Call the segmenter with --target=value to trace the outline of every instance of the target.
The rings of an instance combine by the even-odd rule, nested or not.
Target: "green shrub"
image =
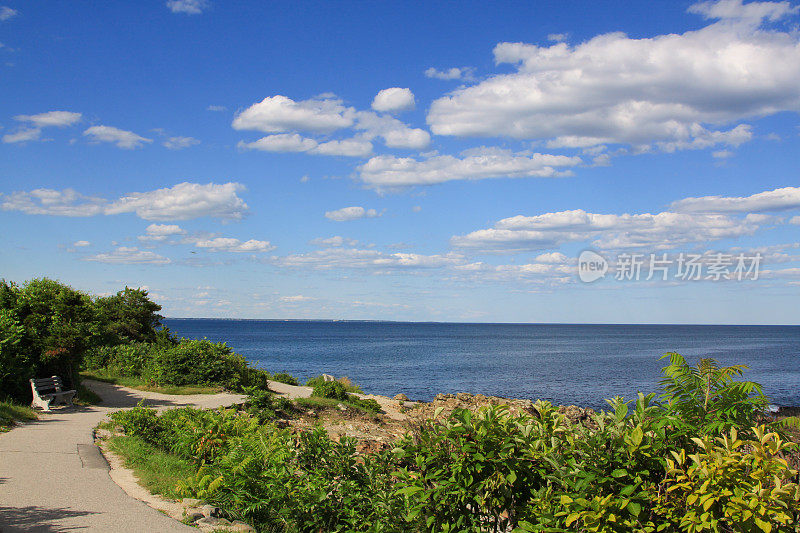
[[[659,494],[658,510],[685,531],[692,533],[706,531],[736,531],[747,532],[796,531],[800,514],[800,487],[797,483],[798,472],[790,468],[782,455],[789,449],[797,446],[783,441],[776,433],[768,433],[763,426],[751,429],[756,439],[749,441],[740,440],[734,428],[727,436],[694,440],[700,450],[693,454],[683,449],[671,452],[673,458],[668,460],[668,469],[665,481],[666,490]]]
[[[271,380],[286,384],[295,386],[299,385],[298,379],[288,373],[282,372],[280,373],[276,373],[272,375]]]
[[[144,407],[143,400],[133,409],[114,412],[110,416],[113,422],[122,427],[126,435],[139,437],[150,443],[156,443],[160,442],[165,429],[155,410],[155,409]]]
[[[337,381],[329,381],[320,383],[314,386],[312,392],[312,396],[334,399],[342,401],[347,401],[350,397],[346,391],[344,385]]]

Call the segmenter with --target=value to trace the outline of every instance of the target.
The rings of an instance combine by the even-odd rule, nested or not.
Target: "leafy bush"
[[[267,531],[326,531],[605,532],[800,532],[800,491],[797,473],[786,459],[798,449],[762,427],[735,428],[715,439],[714,429],[755,417],[760,400],[752,387],[735,385],[730,372],[707,361],[694,368],[674,359],[665,372],[664,404],[654,403],[655,394],[640,395],[634,404],[617,397],[608,401],[610,408],[574,425],[547,402],[536,402],[534,416],[525,413],[512,415],[505,406],[487,407],[474,412],[457,408],[447,420],[427,420],[395,444],[394,450],[358,455],[354,439],[331,440],[321,428],[294,435],[245,412],[226,409],[207,411],[186,408],[159,415],[142,407],[113,416],[129,433],[198,465],[197,473],[180,483],[180,494],[204,499]],[[315,394],[347,403],[364,401],[348,394],[338,381],[315,386]],[[275,398],[267,392],[249,388],[248,409],[267,411],[275,406]]]
[[[347,401],[350,397],[342,384],[336,381],[329,381],[320,383],[314,386],[312,392],[312,396],[334,399],[343,401]]]
[[[271,380],[286,384],[295,386],[299,385],[298,379],[288,373],[280,372],[282,373],[276,373],[272,375]]]
[[[658,502],[659,508],[671,521],[680,525],[681,530],[689,532],[716,531],[770,532],[774,529],[781,531],[798,530],[788,526],[797,526],[800,513],[800,487],[796,482],[798,471],[790,469],[782,454],[789,449],[797,446],[783,441],[776,433],[768,433],[763,426],[752,428],[755,439],[750,441],[739,440],[736,429],[730,429],[730,434],[718,438],[693,439],[700,451],[687,455],[686,450],[672,451],[665,480],[666,490],[661,494]]]
[[[110,416],[113,422],[120,426],[127,435],[140,437],[147,442],[156,443],[160,441],[165,429],[155,410],[150,408],[145,407],[142,400],[135,408],[129,410],[113,412]]]

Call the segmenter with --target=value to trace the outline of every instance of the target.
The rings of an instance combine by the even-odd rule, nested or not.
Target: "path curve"
[[[103,398],[102,405],[58,410],[50,414],[42,414],[39,420],[25,423],[0,436],[0,533],[31,532],[45,533],[69,531],[134,533],[149,532],[195,532],[199,531],[170,518],[142,502],[127,495],[110,477],[108,466],[93,441],[93,428],[111,412],[135,406],[142,399],[146,405],[162,409],[189,405],[202,408],[212,408],[243,402],[244,396],[234,394],[192,395],[170,395],[141,391],[85,379],[84,384]]]

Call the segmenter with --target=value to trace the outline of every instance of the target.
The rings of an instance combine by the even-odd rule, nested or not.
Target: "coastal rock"
[[[405,394],[401,393],[399,393],[393,397],[394,400],[403,401],[409,401],[409,399]]]
[[[206,517],[196,521],[195,524],[199,526],[209,526],[213,527],[226,526],[230,526],[231,522],[226,519],[222,518],[210,517]]]
[[[468,393],[462,392],[456,394],[456,399],[460,400],[461,401],[468,401],[472,399],[472,395]]]
[[[189,521],[193,522],[205,518],[204,514],[201,512],[197,510],[193,510],[191,511],[187,511],[185,516]]]
[[[203,505],[200,509],[204,516],[208,518],[219,518],[221,515],[221,510],[217,507],[210,505]]]
[[[335,377],[329,374],[322,374],[323,381],[326,382],[331,382],[335,381]]]
[[[181,502],[183,506],[188,507],[199,507],[202,502],[198,499],[194,498],[183,498]]]

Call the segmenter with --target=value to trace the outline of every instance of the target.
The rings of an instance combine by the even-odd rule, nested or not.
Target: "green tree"
[[[101,321],[104,325],[104,344],[120,344],[130,342],[152,342],[156,340],[158,328],[162,326],[161,321],[162,317],[158,312],[163,308],[149,299],[147,290],[137,289],[127,287],[113,296],[96,298],[95,304]]]

